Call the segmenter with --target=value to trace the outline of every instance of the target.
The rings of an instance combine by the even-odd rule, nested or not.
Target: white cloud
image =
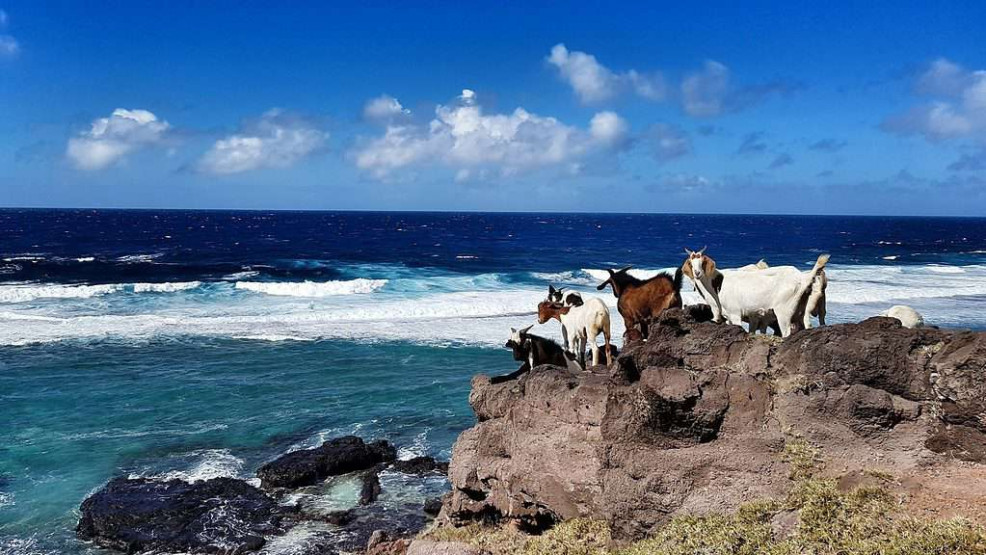
[[[617,114],[611,111],[606,111],[595,114],[590,122],[590,132],[591,136],[602,143],[610,145],[618,145],[623,143],[627,138],[629,134],[629,126],[627,122]]]
[[[633,70],[622,73],[616,73],[599,63],[593,55],[579,51],[569,51],[564,44],[556,44],[546,59],[549,63],[557,68],[561,76],[573,89],[583,103],[590,104],[605,101],[619,94],[625,90],[630,90],[644,98],[656,101],[664,100],[667,92],[663,77],[659,74],[645,75]]]
[[[20,51],[20,46],[17,40],[13,36],[0,34],[0,57],[12,57],[17,55]]]
[[[356,166],[379,178],[387,178],[393,171],[417,164],[437,164],[456,169],[458,181],[494,168],[502,175],[575,162],[590,153],[618,147],[628,132],[627,123],[613,112],[601,112],[594,117],[587,131],[560,122],[554,118],[540,116],[519,108],[508,114],[484,114],[474,92],[466,89],[453,105],[439,105],[428,125],[389,125],[382,136],[365,141],[350,153]]]
[[[402,106],[400,102],[395,98],[385,94],[367,101],[364,107],[363,114],[365,119],[377,122],[386,122],[394,118],[409,115],[410,111]]]
[[[881,126],[884,130],[900,134],[919,134],[933,142],[972,136],[986,136],[986,70],[970,71],[944,58],[934,61],[916,82],[916,93],[934,97],[929,103],[915,107],[902,114],[888,118]]]
[[[227,175],[264,168],[284,168],[292,165],[314,153],[323,146],[328,137],[328,133],[319,130],[303,119],[293,117],[275,109],[267,112],[262,117],[246,126],[241,133],[231,135],[217,141],[199,160],[198,169],[203,172],[218,175]]]
[[[698,117],[706,117],[718,115],[724,111],[726,101],[730,85],[730,71],[725,65],[708,59],[701,70],[690,74],[681,83],[682,106],[687,114]]]
[[[133,151],[160,143],[163,139],[170,126],[166,121],[160,120],[151,112],[144,110],[132,110],[117,108],[108,118],[100,118],[93,121],[90,129],[69,140],[66,153],[77,168],[84,170],[97,170],[105,168],[117,162]]]
[[[679,128],[673,125],[660,123],[653,126],[650,131],[650,135],[654,146],[653,154],[660,162],[668,161],[685,155],[691,152],[691,143],[689,138],[685,132]]]

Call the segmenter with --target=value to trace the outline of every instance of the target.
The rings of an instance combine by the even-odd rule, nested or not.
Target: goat
[[[811,271],[806,274],[794,268],[795,274],[783,267],[758,270],[717,270],[714,260],[704,254],[704,248],[698,252],[685,249],[688,257],[682,265],[682,270],[693,282],[696,288],[713,310],[714,320],[718,322],[725,320],[732,324],[741,325],[744,319],[758,321],[755,326],[751,321],[751,333],[761,326],[760,320],[766,318],[769,311],[773,311],[782,337],[787,337],[794,331],[802,328],[807,302],[816,279],[829,260],[829,255],[825,254],[819,256]]]
[[[682,278],[681,268],[677,269],[673,277],[665,273],[660,273],[647,280],[636,279],[627,272],[633,267],[628,266],[619,270],[606,269],[610,278],[597,286],[597,290],[603,290],[608,284],[618,300],[617,307],[624,320],[627,331],[639,327],[641,338],[646,339],[648,332],[646,321],[657,316],[667,308],[678,308],[682,306],[680,293]]]
[[[563,287],[556,289],[550,285],[548,295],[545,300],[547,301],[560,303],[564,306],[580,306],[584,303],[580,293],[576,292],[563,293],[565,288]]]
[[[910,329],[924,327],[924,320],[920,313],[908,306],[904,305],[896,305],[883,312],[879,316],[894,318],[900,321],[903,327]]]
[[[562,304],[564,306],[581,306],[583,302],[581,295],[576,292],[563,293],[564,287],[556,289],[551,285],[549,285],[548,294],[545,300],[549,302],[554,302]],[[564,323],[561,324],[562,330],[563,347],[567,350],[570,348],[567,330]]]
[[[567,336],[567,343],[570,352],[574,352],[581,363],[585,366],[585,354],[587,345],[592,349],[592,365],[599,365],[599,354],[596,342],[599,334],[603,334],[607,365],[612,364],[612,358],[609,309],[601,299],[592,298],[580,306],[564,306],[559,303],[544,301],[538,304],[538,318],[540,325],[545,323],[552,318],[557,319],[562,325],[563,331]]]
[[[512,350],[514,360],[524,362],[518,370],[508,375],[491,378],[491,383],[499,383],[513,379],[538,366],[546,364],[564,367],[576,372],[583,370],[573,356],[552,340],[527,333],[534,325],[518,330],[511,328],[511,334],[504,347]]]
[[[811,291],[806,304],[804,316],[804,329],[810,329],[812,325],[811,316],[817,316],[819,320],[819,325],[824,326],[826,313],[826,291],[828,283],[827,276],[823,268],[814,280],[811,287]],[[742,320],[748,323],[750,333],[758,332],[766,334],[768,327],[773,330],[776,336],[781,334],[776,317],[771,309],[761,313],[745,315]],[[738,268],[739,271],[756,271],[770,268],[766,262],[762,259],[755,264],[751,264]],[[800,271],[795,266],[781,266],[772,268],[778,271],[783,270],[789,274],[800,275]]]

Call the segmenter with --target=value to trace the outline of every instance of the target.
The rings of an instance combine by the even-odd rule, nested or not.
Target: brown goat
[[[635,329],[638,325],[642,338],[646,339],[648,333],[646,321],[657,316],[667,308],[682,307],[680,292],[682,280],[682,270],[678,267],[673,278],[664,272],[646,280],[641,280],[628,274],[629,266],[619,270],[608,270],[610,277],[598,286],[597,290],[603,290],[607,285],[611,286],[614,294],[618,299],[618,309],[623,318],[627,330]]]

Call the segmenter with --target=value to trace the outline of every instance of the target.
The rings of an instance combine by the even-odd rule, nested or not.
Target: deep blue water
[[[534,323],[533,311],[549,282],[592,293],[603,268],[633,264],[644,275],[681,264],[683,247],[707,249],[722,268],[766,260],[773,265],[791,264],[807,268],[820,252],[830,252],[829,320],[833,322],[859,320],[899,303],[916,307],[932,325],[986,328],[986,219],[958,219],[664,215],[485,214],[0,210],[0,553],[79,553],[89,549],[73,538],[76,509],[84,497],[114,475],[164,475],[195,479],[218,475],[249,477],[261,463],[287,451],[346,433],[392,440],[405,456],[428,454],[446,457],[457,434],[474,421],[466,399],[472,374],[509,372],[517,367],[503,346],[508,328]],[[400,484],[390,483],[390,495],[421,495],[399,491]],[[539,333],[557,336],[557,326],[548,324]],[[614,316],[614,336],[622,334],[620,318]],[[697,300],[687,285],[686,302]]]

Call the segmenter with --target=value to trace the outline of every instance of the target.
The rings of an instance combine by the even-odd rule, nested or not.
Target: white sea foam
[[[236,477],[241,476],[245,461],[234,456],[226,449],[207,449],[188,454],[196,460],[190,467],[183,469],[178,469],[146,477],[158,478],[164,480],[178,479],[188,482],[197,482],[222,477]],[[132,475],[132,478],[140,476]]]
[[[151,261],[161,257],[165,253],[153,253],[149,254],[140,254],[126,255],[118,257],[115,261],[127,263],[138,263]]]
[[[388,281],[363,279],[320,283],[282,283],[238,282],[235,287],[248,294],[235,294],[234,284],[223,282],[171,292],[152,303],[136,302],[136,285],[78,286],[27,284],[0,286],[0,299],[10,303],[0,313],[0,346],[73,340],[101,340],[144,341],[158,337],[193,336],[271,341],[306,341],[325,339],[372,341],[403,341],[436,346],[471,345],[501,348],[509,327],[521,327],[534,323],[537,303],[544,298],[544,282],[519,282],[494,274],[441,276],[430,270],[418,273],[410,270]],[[894,304],[907,304],[920,311],[931,325],[986,327],[986,266],[832,266],[828,268],[829,321],[854,321],[874,315]],[[603,299],[613,312],[613,337],[621,337],[623,320],[615,313],[616,300],[610,291],[596,291],[594,285],[609,276],[602,269],[569,271],[573,279],[584,275],[588,283],[567,283],[574,290]],[[557,321],[533,329],[539,334],[560,339]],[[702,302],[686,279],[681,293],[686,304]],[[113,293],[114,303],[84,303],[85,296]],[[668,269],[631,270],[643,279]],[[51,290],[59,303],[26,302],[48,298],[39,293]],[[243,283],[259,284],[260,290],[250,290]]]
[[[0,285],[0,303],[22,303],[42,299],[56,299],[89,298],[108,294],[124,290],[124,284],[88,285],[73,285],[51,284],[29,285],[20,284],[16,285]]]
[[[269,295],[297,297],[321,297],[343,295],[372,293],[387,284],[388,280],[358,278],[353,280],[339,281],[317,282],[308,281],[300,282],[258,282],[240,281],[235,284],[236,289],[241,289]]]
[[[136,293],[152,292],[167,293],[185,291],[197,288],[201,286],[201,281],[193,281],[189,282],[175,282],[153,283],[135,283],[132,290]]]

